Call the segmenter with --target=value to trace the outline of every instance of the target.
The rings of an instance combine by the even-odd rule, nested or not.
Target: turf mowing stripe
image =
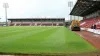
[[[19,28],[15,28],[14,30],[14,27],[11,27],[9,31],[9,29],[6,29],[2,31],[0,31],[0,33],[7,32],[16,31],[16,29],[19,30],[28,30],[33,29],[33,27],[27,28],[28,27],[21,28],[23,27]],[[41,27],[39,27],[34,27],[34,29],[37,29]]]
[[[89,51],[94,52],[98,50],[89,43],[82,38],[78,35],[68,29],[64,28],[66,29],[64,29],[66,34],[65,33],[66,39],[69,39],[67,40],[66,41],[67,46],[66,47],[69,52],[70,53],[78,53],[87,52],[91,52]],[[74,52],[72,52],[72,51],[73,51]]]
[[[5,27],[5,28],[0,30],[0,32],[12,31],[13,31],[17,29],[18,30],[22,30],[26,28],[27,29],[35,28],[33,29],[41,28],[39,27],[31,27],[27,26],[21,27],[22,26],[18,27]],[[44,28],[43,26],[42,28]]]
[[[1,32],[0,33],[0,34],[4,34],[7,33],[5,34],[10,33],[22,31],[26,31],[26,30],[29,31],[34,29],[23,29],[25,30],[22,29],[14,30],[16,29],[12,30],[9,30]],[[35,29],[33,30],[37,30],[39,29]]]
[[[55,29],[53,28],[46,28],[48,29],[44,29],[32,31],[22,33],[16,34],[15,34],[11,36],[10,35],[2,38],[0,38],[2,40],[0,42],[4,41],[2,42],[8,42],[6,41],[10,42],[10,41],[16,39],[14,40],[19,39],[25,37],[32,36],[30,35],[38,33],[44,31],[45,31],[49,29],[50,30],[51,29]],[[9,39],[10,37],[10,40]],[[3,39],[4,39],[4,40],[3,41]]]
[[[27,31],[23,31],[24,33],[17,34],[13,33],[15,34],[11,36],[10,35],[6,37],[2,38],[0,38],[0,52],[13,53],[21,53],[32,54],[47,53],[79,53],[90,52],[94,52],[98,50],[95,48],[90,44],[79,36],[71,31],[65,27],[52,27],[54,28],[50,27],[40,27],[39,28],[43,28],[40,30],[34,30],[34,29],[38,28],[38,27],[34,28],[33,27],[33,31],[30,31],[32,30],[25,32]],[[14,27],[16,28],[15,30],[19,29],[17,28],[24,29],[31,29],[31,27],[23,28],[25,27]],[[13,27],[9,28],[12,29],[13,29]]]
[[[32,43],[30,42],[31,40],[34,41],[33,37],[28,37],[27,35],[26,37],[19,39],[14,42],[12,42],[13,43],[13,45],[9,47],[9,46],[11,43],[8,44],[8,42],[5,47],[1,47],[2,49],[6,49],[7,46],[9,48],[13,46],[14,49],[14,45],[16,50],[16,47],[19,48],[20,50],[22,49],[23,50],[25,48],[25,44],[29,44],[29,42]],[[48,29],[48,30],[44,31],[41,32],[43,35],[45,32],[51,31],[51,32],[49,32],[49,34],[42,36],[42,39],[43,37],[46,37],[51,34],[51,33],[56,32],[51,30],[54,30],[54,29]],[[38,35],[38,34],[36,34],[31,36],[35,36],[35,38],[39,37],[39,35],[41,35],[41,34]],[[21,49],[20,49],[20,47],[16,46],[18,44],[18,45],[20,44],[20,45],[23,45],[23,47],[21,47]],[[23,43],[23,42],[25,39],[26,38],[27,41],[28,41]],[[38,43],[40,41],[40,39],[37,40]],[[15,43],[20,41],[21,43],[19,43],[19,44],[17,43]],[[27,46],[29,47],[29,45],[26,45]],[[20,51],[17,49],[17,51]],[[55,28],[57,30],[57,28]],[[23,44],[21,44],[22,42]],[[41,40],[42,41],[43,39]],[[31,47],[32,45],[30,46]],[[29,39],[30,38],[30,40]],[[33,39],[33,40],[32,39]],[[36,39],[35,39],[36,40]],[[28,42],[28,43],[27,42]],[[23,44],[24,44],[24,45]],[[9,51],[10,51],[10,50]]]
[[[26,29],[21,29],[10,31],[8,31],[0,32],[0,34],[6,34],[4,33],[8,34],[6,33],[12,33],[17,32],[26,31],[37,30],[43,29],[44,28],[40,28],[32,29],[34,28],[28,29],[24,28]]]
[[[22,30],[18,32],[14,32],[13,34],[13,32],[4,34],[0,34],[1,36],[0,37],[5,37],[3,36],[7,37],[5,36],[10,36],[22,33],[26,33],[24,32],[27,31],[26,32],[30,30],[30,33],[32,31],[35,31],[43,29],[43,28],[39,28],[41,29],[31,29],[31,30],[29,28],[29,30]],[[46,28],[44,28],[44,29],[45,29]],[[9,32],[10,32],[10,31],[9,30]]]
[[[62,28],[59,28],[57,31],[46,38],[45,39],[45,40],[41,42],[42,48],[39,48],[41,49],[37,52],[41,51],[42,54],[42,52],[49,53],[65,53],[65,51],[67,51],[65,44],[66,44],[66,40],[64,36],[64,32]],[[59,34],[61,35],[58,35]],[[35,47],[35,49],[36,49],[36,48]]]
[[[22,33],[25,33],[26,30],[26,32],[29,31],[31,32],[32,31],[44,29],[46,28],[41,28],[39,29],[35,29],[23,30],[18,31],[14,32],[10,32],[10,30],[8,33],[4,33],[0,34],[0,37],[5,37],[14,35]]]

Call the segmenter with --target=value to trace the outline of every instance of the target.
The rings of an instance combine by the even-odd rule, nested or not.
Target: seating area
[[[80,24],[81,30],[85,30],[96,34],[100,34],[100,17],[99,17],[95,19],[94,18],[86,19],[87,20],[82,20]],[[94,25],[96,25],[96,29],[94,29],[90,28]]]
[[[90,28],[94,25],[96,25],[96,29],[100,29],[100,17],[96,18],[92,18],[83,20],[80,22],[80,27],[83,28]]]
[[[14,23],[10,23],[10,26],[14,26]]]
[[[9,26],[64,26],[64,23],[58,22],[12,22],[14,23],[9,23]]]
[[[20,26],[22,24],[18,23],[17,22],[16,26]]]

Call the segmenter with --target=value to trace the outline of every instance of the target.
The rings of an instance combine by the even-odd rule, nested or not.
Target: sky
[[[3,3],[8,3],[9,4],[9,8],[7,10],[7,14],[8,16],[6,17],[11,18],[27,18],[42,17],[61,17],[59,18],[63,17],[66,18],[67,21],[69,18],[70,8],[68,6],[68,2],[71,1],[73,2],[73,6],[74,6],[77,0],[0,0],[0,19],[1,17],[0,21],[3,21],[1,22],[5,21],[5,9],[3,7]]]

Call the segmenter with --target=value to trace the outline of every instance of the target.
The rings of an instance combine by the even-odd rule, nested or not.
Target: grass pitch
[[[98,50],[95,48],[90,44],[86,41],[76,34],[70,31],[70,30],[65,27],[0,27],[0,52],[9,53],[22,53],[27,54],[42,53],[77,53],[90,52],[94,52]]]

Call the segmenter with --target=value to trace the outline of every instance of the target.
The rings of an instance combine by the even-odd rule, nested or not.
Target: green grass
[[[34,26],[36,27],[0,27],[0,52],[11,53],[26,53],[30,54],[39,53],[78,53],[91,52],[95,52],[98,50],[95,48],[81,37],[72,32],[68,29],[65,27],[38,27]]]

